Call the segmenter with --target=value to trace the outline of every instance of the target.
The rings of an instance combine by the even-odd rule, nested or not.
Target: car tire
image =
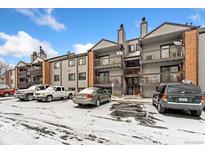
[[[27,94],[26,97],[27,102],[28,101],[32,101],[33,99],[33,95],[31,94]]]
[[[95,105],[96,107],[100,106],[100,99],[97,99]]]
[[[152,99],[152,105],[155,106],[155,104],[153,98]]]
[[[4,92],[4,97],[7,97],[11,94],[7,92],[5,94]]]
[[[72,93],[71,95],[70,93],[68,96],[68,99],[72,99],[73,97]]]
[[[164,113],[165,112],[165,108],[161,106],[160,102],[159,104],[158,102],[157,107],[159,113]]]
[[[194,110],[190,111],[192,116],[199,117],[201,116],[202,112],[203,111],[197,110]]]
[[[46,98],[47,103],[48,102],[51,102],[53,99],[54,98],[50,95],[49,94]]]

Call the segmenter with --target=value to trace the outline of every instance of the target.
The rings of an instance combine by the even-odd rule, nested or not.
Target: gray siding
[[[204,92],[205,90],[205,33],[201,34],[199,36],[199,57],[198,55],[199,59],[198,61],[199,63],[198,67],[199,71],[198,69],[199,75],[198,73],[199,77],[199,85]]]

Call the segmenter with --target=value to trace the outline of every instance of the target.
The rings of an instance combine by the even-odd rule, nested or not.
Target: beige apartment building
[[[88,52],[80,54],[69,53],[61,56],[46,59],[46,53],[40,48],[40,53],[34,52],[31,57],[31,63],[28,63],[20,61],[10,75],[2,74],[0,77],[0,82],[8,82],[8,78],[12,78],[14,84],[16,88],[25,88],[33,84],[62,85],[68,90],[74,90],[77,92],[86,87],[100,87],[110,92],[114,95],[139,95],[145,97],[151,97],[154,89],[162,83],[175,82],[180,82],[184,79],[191,80],[195,85],[200,86],[203,91],[205,91],[205,63],[204,59],[205,53],[205,28],[196,27],[189,24],[182,24],[167,22],[165,22],[150,32],[148,32],[148,22],[143,16],[140,26],[140,36],[132,39],[126,39],[126,34],[124,26],[121,24],[117,32],[117,41],[102,39],[95,44]]]
[[[45,70],[44,79],[44,83],[47,84],[59,86],[64,86],[66,90],[75,90],[76,92],[88,87],[88,58],[87,53],[79,54],[74,54],[70,53],[65,55],[48,59],[44,64],[46,66],[47,64],[47,69],[51,69],[50,70],[47,74]]]

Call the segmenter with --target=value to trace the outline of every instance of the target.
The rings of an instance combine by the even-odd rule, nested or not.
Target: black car
[[[177,109],[188,110],[190,111],[192,115],[197,116],[199,117],[201,114],[204,107],[204,96],[200,88],[192,84],[176,83],[169,83],[167,84],[162,84],[161,86],[157,87],[156,86],[156,91],[153,92],[153,97],[152,99],[153,105],[156,105],[159,112],[161,113],[165,112],[166,109]]]

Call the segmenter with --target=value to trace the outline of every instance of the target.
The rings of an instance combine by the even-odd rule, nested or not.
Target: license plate
[[[189,100],[186,98],[179,98],[179,101],[183,102],[187,102]]]

